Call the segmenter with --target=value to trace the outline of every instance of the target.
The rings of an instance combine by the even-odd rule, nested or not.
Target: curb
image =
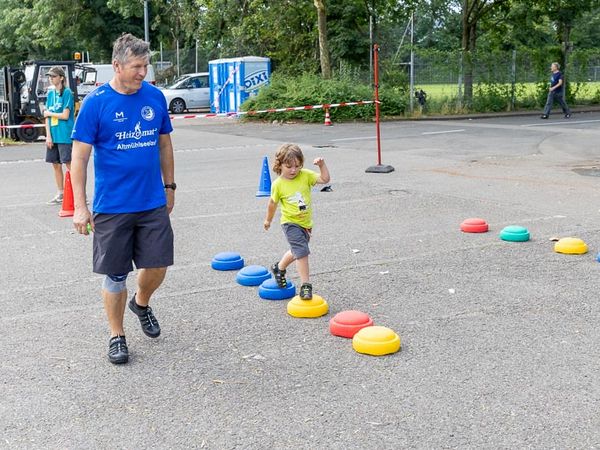
[[[407,117],[399,120],[406,120],[418,121],[421,120],[434,121],[453,120],[476,119],[480,119],[504,117],[540,116],[543,112],[539,111],[534,111],[528,110],[526,111],[496,112],[494,113],[478,113],[459,115],[436,115],[428,116],[424,115],[420,117]],[[591,106],[587,107],[579,107],[571,108],[571,114],[587,113],[596,112],[600,112],[600,106]],[[386,119],[387,120],[398,120],[400,119],[397,117]]]

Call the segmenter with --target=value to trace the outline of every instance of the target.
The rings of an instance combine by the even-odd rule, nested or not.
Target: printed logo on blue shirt
[[[115,112],[115,118],[112,120],[118,122],[123,122],[128,119],[124,116],[124,112]]]
[[[133,131],[123,131],[115,133],[115,137],[120,141],[134,139],[138,141],[143,138],[146,138],[141,142],[133,142],[125,144],[120,142],[117,146],[117,150],[127,150],[144,147],[153,147],[157,145],[157,140],[148,140],[147,138],[155,136],[158,132],[158,128],[146,130],[141,130],[141,122],[138,121]]]
[[[141,114],[144,119],[148,121],[150,121],[155,117],[155,113],[151,106],[144,106],[141,111]]]

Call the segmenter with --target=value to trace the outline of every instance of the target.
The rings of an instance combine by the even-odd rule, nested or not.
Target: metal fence
[[[475,52],[467,56],[471,61],[464,61],[465,56],[459,51],[442,52],[415,50],[413,56],[414,62],[411,81],[410,56],[406,51],[396,64],[396,70],[404,73],[406,84],[414,86],[416,91],[424,90],[431,105],[440,109],[459,109],[463,106],[464,82],[470,62],[472,68],[473,96],[471,108],[506,110],[522,107],[532,107],[544,101],[550,77],[550,64],[556,60],[558,52],[554,49],[523,51],[518,50],[489,52]],[[594,103],[600,101],[600,50],[596,51],[575,51],[569,54],[567,64],[562,70],[569,89],[569,100],[579,103]]]
[[[474,82],[493,83],[508,83],[512,82],[523,83],[529,83],[543,81],[547,78],[550,64],[555,60],[550,57],[541,62],[538,55],[534,58],[530,52],[522,52],[516,51],[488,54],[474,54],[472,58],[473,62],[473,74]],[[456,84],[461,78],[461,73],[465,70],[461,52],[453,52],[420,54],[416,50],[414,60],[414,72],[415,82],[427,84]],[[586,59],[578,58],[569,61],[564,71],[568,75],[571,82],[595,82],[600,81],[600,50],[597,55],[588,55]]]
[[[152,57],[152,63],[154,67],[158,85],[167,85],[180,76],[187,73],[204,72],[208,72],[208,61],[203,50],[196,45],[192,47],[182,47],[176,42],[174,47],[168,47],[161,45],[158,50],[154,51]]]
[[[472,68],[473,98],[477,105],[477,99],[486,95],[496,97],[491,108],[508,110],[520,107],[532,107],[542,102],[550,75],[549,64],[558,58],[559,49],[554,47],[530,50],[478,51],[470,54]],[[413,67],[410,71],[410,49],[405,46],[397,50],[390,45],[382,51],[380,62],[380,80],[382,84],[412,86],[417,90],[423,89],[427,94],[428,104],[443,109],[461,108],[467,64],[461,51],[438,51],[415,48],[413,52]],[[167,85],[183,74],[208,71],[208,57],[205,51],[197,45],[182,47],[176,42],[174,46],[161,46],[153,52],[152,60],[158,85]],[[588,103],[600,100],[600,51],[575,51],[570,53],[567,65],[563,70],[567,84],[570,84],[570,100]],[[341,60],[335,70],[340,75],[351,75],[357,82],[368,83],[372,78],[368,60],[362,67],[346,66]],[[479,104],[484,109],[489,109],[490,105]]]

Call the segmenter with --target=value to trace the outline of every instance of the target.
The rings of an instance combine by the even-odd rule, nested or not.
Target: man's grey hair
[[[554,62],[550,65],[554,65],[558,68],[556,69],[560,69],[560,64],[558,62]]]
[[[121,35],[114,43],[113,47],[112,60],[122,64],[128,63],[129,58],[150,58],[150,53],[149,44],[143,40],[136,37],[129,33]]]

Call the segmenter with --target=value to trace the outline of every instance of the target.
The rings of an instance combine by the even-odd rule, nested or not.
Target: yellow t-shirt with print
[[[311,195],[311,189],[316,184],[319,174],[308,169],[303,168],[294,179],[288,179],[279,177],[273,182],[271,190],[271,199],[276,203],[281,205],[281,223],[293,223],[305,228],[312,228],[313,224],[312,218]]]

